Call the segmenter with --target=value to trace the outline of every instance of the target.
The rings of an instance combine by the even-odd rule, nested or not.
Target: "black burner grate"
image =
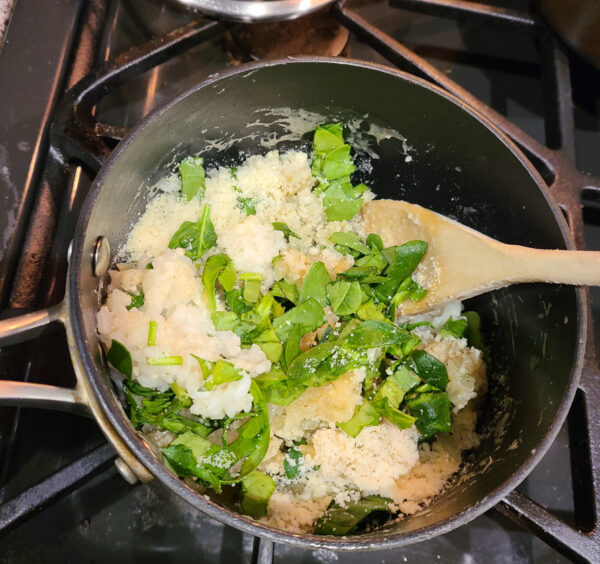
[[[131,79],[201,43],[227,31],[227,24],[201,18],[125,51],[110,63],[94,64],[93,53],[113,4],[96,0],[89,5],[83,16],[83,27],[73,59],[69,83],[72,87],[62,99],[54,115],[50,140],[50,165],[45,167],[42,184],[66,186],[67,193],[56,226],[51,226],[54,236],[52,245],[46,245],[45,252],[49,257],[43,282],[37,281],[31,294],[19,293],[19,287],[28,284],[27,260],[23,260],[15,279],[11,306],[16,307],[45,306],[60,299],[64,282],[66,247],[70,239],[78,208],[88,187],[67,163],[79,162],[96,172],[115,144],[127,132],[124,128],[97,121],[95,115],[97,104],[107,95]],[[522,148],[546,180],[550,192],[564,212],[577,247],[584,248],[584,227],[581,204],[582,196],[598,200],[600,196],[600,180],[581,173],[575,165],[575,142],[569,59],[564,47],[540,19],[526,12],[455,0],[390,0],[390,6],[443,18],[459,19],[504,30],[526,33],[535,37],[540,47],[540,70],[544,87],[546,145],[540,143],[419,56],[358,14],[343,1],[333,4],[332,13],[349,31],[395,66],[424,78],[452,93],[490,119]],[[600,560],[597,508],[600,503],[600,415],[597,408],[600,403],[600,373],[594,349],[594,333],[590,323],[585,362],[577,396],[569,417],[570,443],[576,527],[569,525],[520,492],[513,492],[495,508],[570,558],[596,562]],[[91,478],[108,465],[115,455],[105,444],[96,448],[38,484],[0,505],[0,532],[4,531]],[[273,560],[272,542],[256,539],[253,559],[265,563]],[[33,220],[22,256],[27,257],[36,239],[36,224]],[[18,412],[14,419],[13,432],[18,428]]]

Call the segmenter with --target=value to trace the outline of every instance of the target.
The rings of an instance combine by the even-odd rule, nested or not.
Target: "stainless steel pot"
[[[515,145],[483,117],[452,96],[415,77],[380,66],[339,59],[304,58],[251,64],[212,77],[153,112],[121,142],[97,177],[83,207],[73,242],[65,300],[57,307],[0,323],[0,344],[31,337],[51,322],[64,322],[78,384],[74,391],[0,381],[0,403],[36,403],[68,409],[83,405],[91,412],[133,475],[145,482],[157,477],[175,493],[214,518],[249,533],[300,546],[347,550],[385,549],[419,541],[450,530],[478,516],[505,497],[529,473],[551,444],[566,416],[575,392],[583,358],[586,320],[581,291],[570,287],[536,284],[517,286],[476,298],[468,307],[479,310],[490,351],[489,392],[480,417],[481,445],[466,456],[463,469],[447,488],[422,512],[382,530],[346,538],[322,537],[278,531],[237,513],[234,509],[199,495],[167,470],[148,444],[135,432],[115,395],[96,331],[99,284],[110,262],[107,243],[115,251],[146,204],[151,186],[185,155],[201,152],[207,165],[237,161],[243,154],[265,152],[271,148],[307,148],[310,136],[305,121],[291,121],[288,116],[316,112],[328,120],[362,123],[362,137],[370,140],[378,158],[371,158],[370,184],[380,197],[407,199],[441,212],[502,241],[544,248],[571,248],[571,241],[561,212],[546,191],[544,181]],[[367,133],[372,122],[406,136],[379,135],[378,141]],[[404,159],[408,145],[412,161]]]

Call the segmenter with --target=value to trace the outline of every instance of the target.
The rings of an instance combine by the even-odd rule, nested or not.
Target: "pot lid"
[[[335,0],[260,0],[256,1],[248,0],[174,0],[178,3],[224,20],[240,22],[263,22],[287,20],[301,17],[332,3]]]

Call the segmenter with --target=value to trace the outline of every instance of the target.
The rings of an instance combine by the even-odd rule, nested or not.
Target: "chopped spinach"
[[[368,520],[376,519],[379,525],[382,520],[388,520],[392,513],[389,508],[392,500],[375,495],[371,495],[362,498],[355,502],[350,502],[344,507],[343,507],[332,502],[326,512],[317,520],[313,529],[313,534],[326,535],[342,536],[355,532],[361,526],[366,525]]]
[[[290,237],[294,237],[300,240],[300,236],[295,233],[295,232],[291,230],[285,222],[273,222],[272,225],[274,230],[281,231],[288,242]]]
[[[202,158],[192,157],[188,157],[179,163],[179,170],[182,183],[182,193],[189,202],[195,196],[201,198],[204,196],[205,186],[205,171],[203,165],[204,163]]]
[[[206,204],[203,208],[200,220],[196,223],[188,221],[184,222],[172,237],[169,243],[169,249],[183,248],[186,254],[191,260],[196,261],[206,252],[216,244],[216,234],[210,218],[210,205]]]

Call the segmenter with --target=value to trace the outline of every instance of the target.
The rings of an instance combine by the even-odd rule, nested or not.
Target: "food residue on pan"
[[[178,172],[167,179],[131,232],[112,275],[107,298],[97,315],[98,329],[110,362],[123,376],[121,383],[132,424],[156,444],[170,470],[205,489],[235,488],[240,512],[287,531],[340,535],[355,533],[380,521],[415,514],[428,504],[460,467],[463,451],[478,445],[476,403],[487,388],[478,317],[456,302],[439,311],[412,318],[396,317],[403,300],[421,300],[431,282],[426,242],[408,233],[401,244],[391,244],[389,233],[398,239],[398,226],[380,225],[374,234],[366,232],[360,208],[375,195],[366,185],[351,182],[355,166],[350,145],[345,142],[341,123],[316,127],[312,155],[297,151],[250,156],[237,167],[205,168],[201,157],[189,157],[180,163]]]

